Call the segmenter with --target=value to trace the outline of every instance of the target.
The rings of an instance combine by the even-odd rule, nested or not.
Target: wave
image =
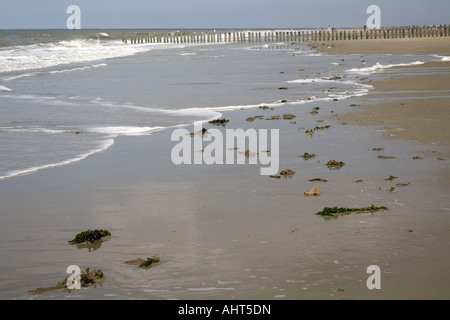
[[[34,72],[26,73],[14,76],[13,76],[8,77],[1,79],[5,81],[10,81],[20,79],[20,78],[38,76],[48,74],[56,74],[69,72],[85,70],[93,68],[105,67],[108,65],[105,63],[100,63],[102,64],[87,65],[89,66],[71,68],[67,69],[50,71],[36,72]]]
[[[343,99],[356,96],[361,96],[367,94],[373,87],[372,85],[362,84],[355,81],[349,80],[341,80],[318,78],[311,79],[299,79],[287,81],[287,83],[312,84],[317,83],[340,84],[352,86],[349,91],[333,93],[328,94],[328,97],[324,98],[319,99],[325,101],[333,100],[337,98],[339,99]],[[314,100],[318,99],[311,99]]]
[[[207,118],[210,120],[221,116],[221,114],[214,111],[214,108],[191,108],[171,109],[167,109],[147,107],[136,105],[132,103],[123,103],[110,101],[101,98],[97,98],[89,102],[91,103],[106,107],[124,109],[134,110],[135,111],[165,114],[176,116],[187,116]]]
[[[103,143],[96,149],[86,153],[74,158],[62,161],[57,163],[53,163],[45,165],[28,168],[24,169],[16,170],[9,172],[5,176],[0,176],[0,180],[7,179],[12,177],[24,175],[33,173],[41,170],[70,164],[81,161],[94,154],[105,151],[113,145],[114,145],[114,139],[108,139],[103,141]]]
[[[0,132],[19,132],[38,133],[42,133],[55,134],[60,133],[69,132],[72,130],[61,130],[49,129],[37,127],[26,128],[22,127],[0,127]]]
[[[0,91],[6,92],[10,92],[13,91],[9,88],[4,86],[0,86]]]
[[[93,133],[110,134],[115,136],[122,135],[130,136],[143,135],[147,135],[153,132],[162,130],[167,128],[165,127],[145,127],[125,126],[107,126],[103,127],[89,127],[84,130],[89,133]]]
[[[134,55],[138,53],[145,52],[155,49],[172,48],[184,48],[184,45],[174,44],[125,44],[120,40],[109,39],[109,37],[102,36],[94,39],[80,39],[66,40],[54,42],[10,47],[0,50],[0,72],[8,72],[38,69],[73,63],[82,63]]]
[[[409,63],[393,64],[383,65],[377,62],[376,64],[371,67],[359,68],[353,68],[345,71],[348,73],[355,74],[359,74],[366,75],[374,73],[381,70],[390,68],[395,67],[410,66],[417,65],[421,65],[425,63],[421,61],[416,61],[414,62]]]
[[[450,56],[432,55],[439,59],[438,61],[450,61]]]

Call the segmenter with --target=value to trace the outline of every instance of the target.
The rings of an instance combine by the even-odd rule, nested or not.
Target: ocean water
[[[367,75],[399,65],[419,64],[442,57],[427,55],[377,55],[325,56],[318,53],[306,43],[269,43],[159,44],[123,44],[121,30],[32,30],[11,31],[0,31],[0,180],[78,161],[112,146],[116,138],[122,135],[149,135],[158,130],[191,124],[195,121],[205,121],[221,117],[223,111],[261,106],[282,107],[285,99],[300,108],[315,101],[329,101],[367,94],[373,86],[362,83]]]

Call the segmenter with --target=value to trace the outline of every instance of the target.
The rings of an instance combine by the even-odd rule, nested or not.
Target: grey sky
[[[0,29],[66,29],[66,21],[69,16],[66,12],[68,6],[74,4],[81,8],[81,25],[82,29],[97,28],[101,29],[116,28],[278,28],[292,28],[325,27],[329,25],[336,27],[362,27],[369,16],[366,12],[368,6],[374,4],[381,7],[381,26],[401,25],[450,24],[450,0],[444,0],[311,0],[118,0],[0,0]]]

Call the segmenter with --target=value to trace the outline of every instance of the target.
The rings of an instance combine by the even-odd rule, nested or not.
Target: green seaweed
[[[151,266],[152,264],[160,261],[159,257],[154,256],[150,258],[147,258],[147,260],[139,265],[139,268],[147,268]]]
[[[256,119],[262,119],[265,117],[261,115],[257,115],[259,116],[255,116],[246,118],[247,123],[248,122],[252,122]]]
[[[365,212],[373,212],[385,210],[388,210],[388,208],[384,206],[377,207],[372,204],[370,206],[362,208],[356,208],[336,207],[338,206],[332,207],[326,207],[321,211],[316,213],[316,215],[322,216],[323,218],[328,219],[337,219],[339,216],[348,215],[352,213],[357,213],[357,214]]]
[[[302,157],[306,162],[306,160],[311,159],[316,157],[316,155],[314,154],[310,154],[306,152],[304,154],[299,157]]]
[[[90,230],[88,229],[87,231],[81,232],[77,234],[73,240],[67,242],[70,244],[79,244],[88,241],[92,243],[93,242],[107,236],[111,236],[110,232],[106,230]]]
[[[392,181],[396,179],[398,179],[398,177],[390,175],[389,178],[383,179],[386,181]]]
[[[279,175],[271,175],[268,177],[276,179],[280,179],[282,177]]]
[[[292,114],[284,114],[283,117],[284,120],[291,120],[295,118],[296,118],[296,116]]]
[[[325,125],[327,126],[320,126],[322,127],[317,126],[313,129],[316,131],[319,130],[323,130],[327,129],[331,127],[330,125]]]
[[[220,125],[224,125],[228,123],[230,121],[227,119],[221,118],[223,119],[215,119],[208,122],[211,124]]]
[[[284,99],[280,101],[282,102],[280,103],[285,103],[289,101],[285,99]]]
[[[314,179],[309,179],[309,181],[314,182],[327,182],[328,180],[320,178],[312,178]]]
[[[345,163],[341,161],[331,160],[327,162],[326,166],[330,169],[339,169],[345,165]]]

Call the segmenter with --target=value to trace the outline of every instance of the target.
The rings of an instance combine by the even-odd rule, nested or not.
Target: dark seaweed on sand
[[[111,236],[110,232],[106,230],[99,230],[95,229],[97,230],[88,230],[77,234],[73,240],[69,241],[68,240],[69,244],[77,244],[86,242],[93,243],[93,242],[101,239],[104,237]]]
[[[372,204],[372,205],[362,208],[354,208],[336,207],[338,206],[332,207],[326,207],[321,211],[316,213],[316,214],[325,218],[326,219],[335,219],[342,215],[348,215],[352,213],[373,212],[379,211],[388,210],[388,208],[384,206],[377,207]]]
[[[156,256],[154,256],[150,258],[147,258],[147,260],[139,265],[139,268],[147,268],[151,266],[151,265],[160,261],[160,258]]]

